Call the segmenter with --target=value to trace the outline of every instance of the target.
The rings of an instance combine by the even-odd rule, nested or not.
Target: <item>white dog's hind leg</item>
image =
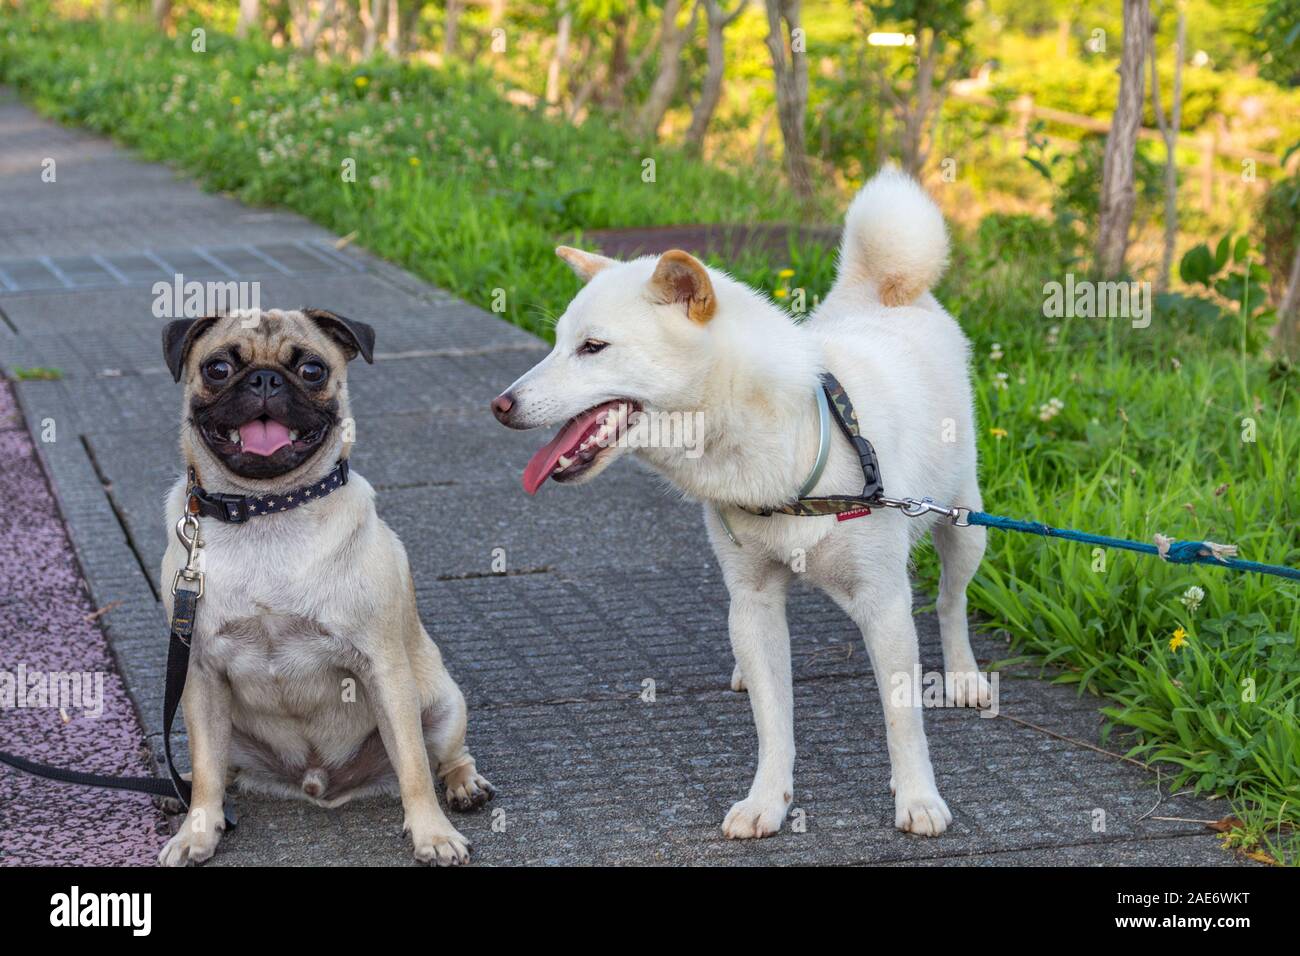
[[[736,661],[730,683],[730,689],[736,692],[743,692],[747,689],[739,662]]]
[[[895,826],[902,830],[933,837],[943,833],[953,818],[935,783],[922,720],[921,700],[916,692],[919,658],[918,641],[911,611],[911,589],[905,571],[901,570],[873,579],[870,592],[864,585],[844,605],[846,611],[862,629],[882,700],[892,772],[891,784],[895,797]]]
[[[966,589],[977,570],[985,550],[986,529],[980,526],[958,527],[941,520],[934,526],[932,535],[941,566],[941,578],[937,606],[945,669],[945,686],[953,704],[965,707],[991,707],[991,694],[988,682],[979,671],[969,639]],[[971,508],[981,508],[977,492],[972,499]]]
[[[734,804],[723,822],[723,833],[729,838],[765,837],[779,832],[793,798],[793,767],[795,754],[793,732],[793,699],[789,634],[785,611],[785,582],[774,577],[763,591],[737,587],[732,589],[729,622],[730,637],[738,668],[743,670],[753,712],[759,744],[757,770],[747,798]]]

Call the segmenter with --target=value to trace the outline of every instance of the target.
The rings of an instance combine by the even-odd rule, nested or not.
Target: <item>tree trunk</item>
[[[606,109],[617,110],[623,107],[626,87],[632,78],[637,76],[655,50],[659,38],[656,34],[650,38],[634,59],[628,60],[628,48],[634,44],[639,22],[635,14],[630,16],[625,13],[613,18],[616,34],[611,50],[608,88],[600,99]]]
[[[372,57],[378,47],[379,37],[383,29],[385,22],[386,0],[359,0],[358,13],[364,29],[364,33],[361,49],[361,55],[364,60]]]
[[[743,12],[748,0],[740,0],[734,10],[729,14],[724,11],[720,0],[704,0],[708,24],[707,41],[707,70],[685,139],[688,149],[697,153],[701,151],[706,133],[721,96],[724,81],[725,63],[724,30]]]
[[[172,20],[173,7],[172,0],[152,0],[151,7],[153,21],[158,28],[162,29],[166,29],[170,27]]]
[[[332,18],[334,12],[335,0],[321,0],[321,5],[316,16],[300,35],[299,48],[309,53],[314,51],[322,31]]]
[[[573,77],[584,76],[582,84],[573,91],[566,114],[571,121],[575,121],[593,94],[596,87],[605,76],[604,64],[592,65],[596,45],[591,34],[584,37],[578,60],[579,68],[571,73]]]
[[[1135,182],[1135,149],[1141,123],[1144,94],[1144,68],[1148,33],[1149,11],[1147,0],[1123,0],[1124,33],[1120,69],[1120,88],[1116,107],[1107,139],[1104,157],[1095,268],[1100,275],[1107,278],[1119,276],[1124,270],[1130,228],[1136,203]]]
[[[424,9],[424,0],[407,0],[406,13],[402,13],[398,0],[389,0],[389,37],[383,45],[383,51],[393,58],[401,56],[403,49],[415,49],[419,44],[420,10]]]
[[[1174,49],[1175,58],[1171,110],[1167,119],[1160,96],[1155,39],[1155,23],[1153,19],[1149,53],[1154,111],[1166,148],[1165,183],[1165,230],[1161,269],[1157,279],[1156,292],[1168,291],[1175,252],[1178,228],[1177,194],[1178,188],[1178,176],[1175,151],[1181,127],[1182,103],[1182,60],[1186,34],[1186,19],[1184,7],[1179,6],[1177,24],[1177,39]]]
[[[676,20],[682,6],[681,0],[669,0],[665,5],[659,43],[660,63],[659,69],[646,101],[638,115],[637,132],[639,136],[654,141],[657,137],[657,132],[671,104],[680,79],[682,52],[695,29],[699,10],[699,1],[694,5],[688,25],[684,29],[677,27]]]
[[[443,43],[443,55],[445,61],[455,57],[457,48],[459,19],[461,12],[461,0],[446,0],[446,7]]]
[[[769,33],[766,40],[772,58],[776,84],[778,118],[784,144],[785,163],[791,187],[799,198],[806,201],[814,194],[805,143],[805,120],[808,92],[808,79],[806,53],[801,42],[796,45],[796,36],[802,41],[803,33],[800,23],[801,0],[766,0]],[[782,28],[783,20],[789,31],[789,50]]]
[[[268,0],[267,6],[272,26],[270,34],[272,42],[277,46],[286,46],[290,44],[291,30],[290,26],[293,16],[293,10],[288,0]]]
[[[1289,275],[1286,293],[1278,309],[1278,319],[1275,329],[1275,339],[1279,353],[1294,359],[1300,359],[1300,243],[1297,244]]]
[[[921,28],[917,36],[917,70],[914,82],[914,88],[908,102],[903,105],[902,125],[900,150],[904,167],[908,173],[919,180],[929,153],[926,137],[929,127],[930,117],[936,113],[934,81],[940,42],[933,29]]]
[[[572,14],[569,3],[565,2],[562,7],[557,27],[556,41],[548,69],[545,96],[545,101],[551,105],[558,104],[560,96],[560,75],[564,62],[567,58],[572,25]]]
[[[258,25],[260,18],[260,0],[240,0],[239,9],[239,16],[236,27],[236,36],[241,39],[246,38],[251,30]]]

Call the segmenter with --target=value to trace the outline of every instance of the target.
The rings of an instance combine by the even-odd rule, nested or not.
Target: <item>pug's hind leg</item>
[[[463,812],[482,806],[495,795],[495,788],[485,777],[478,773],[475,760],[464,744],[467,721],[467,710],[463,695],[453,684],[445,703],[430,709],[429,714],[437,713],[426,733],[426,739],[437,768],[436,773],[443,782],[448,806],[455,810]]]

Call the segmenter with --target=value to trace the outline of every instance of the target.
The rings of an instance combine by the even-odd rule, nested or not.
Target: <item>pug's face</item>
[[[179,320],[169,323],[163,331],[164,352],[174,379],[186,382],[181,438],[188,456],[203,476],[211,474],[210,464],[230,476],[263,485],[310,472],[320,463],[329,468],[346,449],[340,425],[349,415],[346,377],[347,363],[359,354],[373,362],[374,331],[367,325],[322,310],[241,312],[226,317]]]

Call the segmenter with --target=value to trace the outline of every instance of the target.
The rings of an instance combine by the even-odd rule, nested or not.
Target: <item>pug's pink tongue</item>
[[[584,434],[594,423],[601,414],[607,410],[604,406],[599,406],[579,416],[571,421],[548,443],[532,456],[524,471],[522,479],[523,487],[528,494],[533,495],[552,473],[560,458],[567,452],[579,444]]]
[[[268,419],[248,422],[239,428],[243,452],[263,456],[269,456],[281,448],[291,443],[289,429],[284,425],[276,421]]]

